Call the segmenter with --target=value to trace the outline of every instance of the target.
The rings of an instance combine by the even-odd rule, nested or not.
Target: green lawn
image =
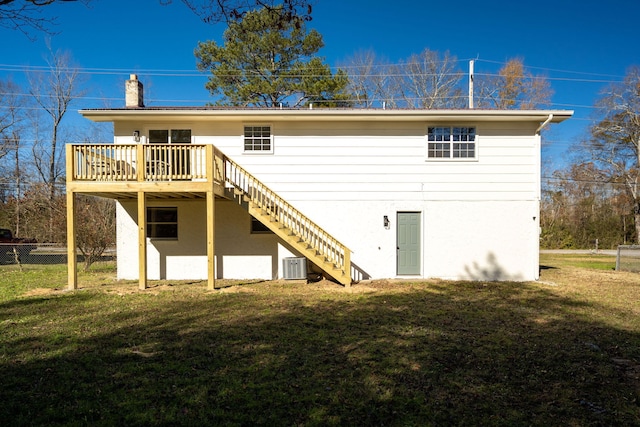
[[[209,293],[205,283],[158,282],[145,291],[137,291],[137,283],[116,283],[112,265],[98,265],[80,276],[81,290],[64,292],[66,273],[64,266],[19,270],[0,265],[0,419],[13,425],[188,425],[411,426],[446,425],[565,426],[640,425],[640,275],[597,268],[613,261],[585,256],[542,255],[542,281],[534,283],[390,282],[366,282],[347,289],[325,281],[310,285],[297,282],[222,283],[228,287]]]

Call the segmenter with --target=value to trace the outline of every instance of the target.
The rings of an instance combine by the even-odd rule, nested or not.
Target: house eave
[[[391,122],[405,121],[427,121],[450,122],[471,121],[475,122],[498,121],[521,122],[540,122],[552,117],[551,123],[559,123],[573,116],[573,111],[567,110],[417,110],[348,109],[226,109],[207,107],[147,107],[145,108],[99,109],[85,109],[78,111],[82,116],[96,122],[135,121],[162,121],[173,120],[196,121],[253,121],[260,119],[283,121],[383,121]]]

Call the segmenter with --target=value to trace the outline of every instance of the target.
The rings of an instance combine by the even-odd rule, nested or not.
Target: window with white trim
[[[148,207],[146,212],[147,216],[146,230],[148,238],[163,239],[178,239],[178,211],[177,207]]]
[[[270,125],[244,125],[244,152],[268,153],[273,151],[273,138]]]
[[[476,131],[475,127],[428,127],[427,138],[427,158],[432,159],[476,159]]]

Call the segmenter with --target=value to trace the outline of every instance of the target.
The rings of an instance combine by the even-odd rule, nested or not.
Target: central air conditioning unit
[[[302,257],[292,257],[288,258],[283,258],[283,276],[285,280],[296,279],[307,279],[306,258]]]

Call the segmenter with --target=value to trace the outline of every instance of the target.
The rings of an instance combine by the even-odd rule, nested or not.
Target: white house
[[[74,194],[87,193],[118,200],[117,221],[118,278],[139,280],[143,287],[147,279],[208,279],[211,287],[216,278],[251,279],[275,279],[303,273],[304,268],[325,273],[348,286],[354,280],[388,278],[422,279],[431,278],[485,280],[536,280],[539,276],[539,214],[541,159],[541,130],[551,123],[559,123],[572,116],[572,111],[536,110],[244,109],[201,107],[143,107],[141,84],[131,75],[125,108],[81,110],[81,115],[96,122],[113,122],[114,144],[68,146],[68,200],[73,208]],[[75,231],[70,220],[69,236],[73,242]],[[74,273],[70,273],[70,287],[75,285]]]

